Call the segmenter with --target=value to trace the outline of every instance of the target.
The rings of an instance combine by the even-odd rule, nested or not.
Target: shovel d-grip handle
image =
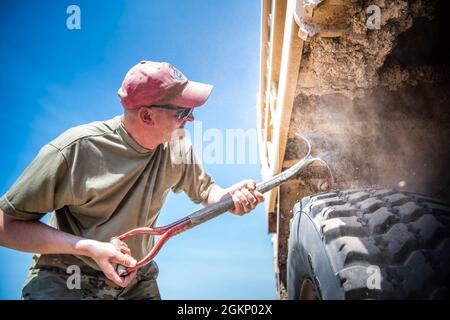
[[[140,268],[150,262],[157,254],[161,248],[164,243],[171,237],[177,234],[190,228],[190,222],[187,216],[184,218],[169,225],[162,227],[151,228],[145,227],[133,229],[119,236],[112,238],[110,242],[120,251],[120,242],[125,240],[133,236],[142,234],[159,235],[161,236],[155,244],[151,250],[142,260],[138,261],[134,267],[127,268],[127,267],[119,264],[116,268],[117,273],[121,276],[124,276]]]
[[[144,227],[131,230],[117,237],[113,237],[111,241],[116,243],[116,248],[120,249],[120,242],[136,235],[143,234],[157,235],[161,236],[148,254],[133,267],[129,268],[118,264],[117,270],[118,274],[122,276],[126,275],[138,269],[153,260],[163,245],[170,237],[192,228],[211,219],[216,217],[229,210],[234,208],[234,203],[231,197],[230,197],[215,203],[207,206],[167,226],[151,228]],[[325,162],[319,158],[315,158],[311,157],[311,146],[305,138],[308,146],[308,152],[306,156],[290,168],[266,181],[256,185],[256,190],[261,193],[265,193],[270,190],[293,178],[299,173],[301,169],[305,167],[314,161]]]

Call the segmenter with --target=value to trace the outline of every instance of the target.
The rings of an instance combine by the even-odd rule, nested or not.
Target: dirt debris
[[[389,1],[363,1],[363,4],[357,3],[349,14],[352,18],[349,30],[340,37],[336,38],[315,38],[305,43],[297,90],[297,94],[312,95],[318,95],[336,93],[340,93],[350,98],[363,97],[371,89],[379,85],[387,86],[393,89],[397,88],[399,84],[405,85],[415,78],[408,73],[394,66],[389,71],[392,77],[401,79],[401,82],[384,82],[380,77],[378,71],[384,64],[387,57],[395,45],[397,37],[413,26],[413,21],[421,17],[428,19],[433,19],[433,13],[430,8],[430,1]],[[378,5],[381,10],[381,30],[369,30],[366,24],[368,16],[365,9],[372,4]]]
[[[445,19],[445,11],[433,11],[439,1],[359,1],[350,14],[352,23],[346,33],[337,38],[314,38],[305,43],[297,87],[285,160],[301,158],[307,148],[297,134],[301,134],[310,139],[316,152],[332,166],[339,188],[371,186],[394,186],[447,199],[450,195],[447,165],[450,160],[450,83],[448,53],[448,43],[442,43],[446,33],[440,30]],[[371,3],[381,7],[381,30],[369,30],[366,25],[367,14],[365,10]]]

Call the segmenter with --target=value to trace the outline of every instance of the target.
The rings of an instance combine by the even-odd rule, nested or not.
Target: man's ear
[[[153,116],[152,114],[152,110],[149,108],[144,107],[139,109],[138,114],[139,120],[145,124],[145,125],[149,125],[153,126],[154,124]]]

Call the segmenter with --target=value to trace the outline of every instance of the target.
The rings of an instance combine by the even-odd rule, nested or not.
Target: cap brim
[[[201,83],[192,81],[189,81],[188,83],[181,93],[177,97],[170,101],[170,103],[179,106],[189,108],[194,108],[203,105],[207,100],[211,93],[213,86],[208,84]]]

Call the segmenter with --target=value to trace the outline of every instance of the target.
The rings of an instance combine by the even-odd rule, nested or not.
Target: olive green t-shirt
[[[167,195],[170,190],[176,193],[184,191],[194,203],[200,203],[207,199],[214,182],[199,162],[189,140],[185,139],[163,143],[154,149],[143,148],[129,135],[122,125],[120,115],[110,120],[95,122],[69,129],[53,141],[43,147],[37,156],[5,195],[0,198],[0,207],[6,214],[21,220],[30,220],[39,219],[48,212],[55,211],[49,220],[49,224],[65,232],[87,238],[102,241],[109,241],[111,237],[116,236],[136,227],[150,227],[154,225]],[[127,242],[135,258],[139,260],[147,254],[153,245],[153,236],[143,235],[131,238]],[[92,267],[98,269],[95,263],[89,258],[80,256],[79,258]]]

